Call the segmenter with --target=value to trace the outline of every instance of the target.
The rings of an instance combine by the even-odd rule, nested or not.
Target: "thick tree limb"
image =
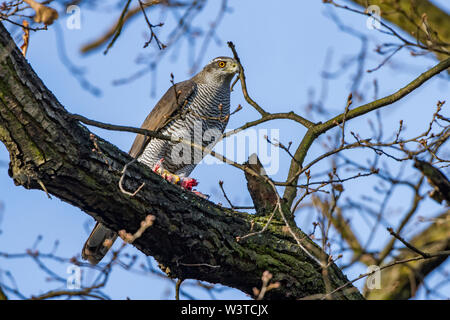
[[[0,23],[0,139],[6,146],[10,154],[9,173],[15,183],[29,189],[42,189],[43,185],[49,193],[79,208],[115,231],[124,229],[130,233],[134,233],[148,214],[155,216],[155,222],[133,244],[144,253],[155,257],[169,276],[182,279],[191,278],[222,284],[236,288],[252,295],[252,287],[261,287],[261,275],[266,269],[274,275],[273,280],[280,282],[280,287],[269,291],[264,298],[298,298],[326,292],[321,267],[305,254],[290,235],[283,232],[284,223],[272,222],[264,233],[238,242],[235,238],[249,233],[254,216],[225,209],[167,182],[143,165],[136,163],[129,165],[123,187],[127,190],[136,190],[143,182],[146,186],[132,198],[119,191],[118,184],[123,166],[131,161],[130,156],[97,136],[95,149],[88,129],[72,118],[32,70],[14,44],[7,31]],[[337,288],[348,281],[336,265],[332,264],[328,269],[329,280],[333,288]],[[346,299],[362,299],[356,289],[341,293],[337,298]],[[318,247],[300,230],[295,228],[296,235],[310,246]],[[261,230],[268,220],[259,216],[254,223],[254,230]]]

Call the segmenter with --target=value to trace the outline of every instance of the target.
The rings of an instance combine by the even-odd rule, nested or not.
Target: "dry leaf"
[[[34,18],[35,22],[39,23],[43,23],[46,25],[51,25],[58,17],[58,12],[54,9],[46,6],[33,0],[24,0],[24,2],[28,4],[36,13],[35,17]]]
[[[24,42],[20,48],[24,57],[26,56],[27,48],[28,50],[29,40],[29,30],[28,28],[29,24],[27,20],[23,20],[23,24],[22,22],[23,28],[24,33],[22,37],[23,41]]]

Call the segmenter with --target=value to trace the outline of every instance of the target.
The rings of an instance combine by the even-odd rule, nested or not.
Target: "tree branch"
[[[249,214],[223,208],[169,183],[140,163],[129,164],[122,186],[127,190],[135,190],[145,182],[144,187],[132,198],[119,191],[118,184],[123,167],[132,160],[130,156],[105,140],[96,137],[96,147],[102,152],[94,151],[90,131],[71,116],[44,85],[25,60],[4,27],[0,23],[0,139],[5,145],[10,154],[9,173],[15,183],[29,189],[41,189],[43,184],[49,193],[79,208],[114,231],[124,230],[132,234],[140,228],[140,223],[150,214],[155,217],[154,224],[132,243],[141,251],[155,258],[169,277],[183,279],[191,278],[230,286],[252,295],[254,287],[261,287],[261,274],[268,269],[273,275],[273,280],[280,283],[279,287],[266,293],[265,298],[297,298],[326,292],[321,267],[302,250],[294,239],[282,231],[285,224],[272,222],[265,232],[238,242],[235,238],[249,233],[254,216]],[[328,269],[332,289],[342,286],[349,281],[333,263]],[[361,294],[354,289],[337,297],[341,299],[362,299]],[[295,232],[305,245],[318,248],[301,230],[295,228]],[[267,220],[261,218],[253,224],[253,230],[261,230]]]
[[[429,36],[422,28],[424,15],[426,15],[426,20],[439,38],[439,40],[450,45],[450,15],[428,0],[403,1],[393,0],[371,0],[370,5],[378,5],[381,10],[381,18],[392,22],[419,42],[423,43],[427,45],[429,41]],[[368,6],[368,0],[350,0],[360,5],[365,8]],[[437,58],[442,61],[448,58],[449,54],[436,53]],[[443,47],[448,53],[448,48]]]
[[[449,210],[434,219],[436,221],[422,232],[411,239],[409,244],[415,248],[420,248],[420,255],[418,259],[411,260],[407,265],[403,264],[397,264],[390,268],[385,270],[381,278],[381,289],[368,291],[365,298],[378,300],[381,299],[385,300],[398,299],[408,299],[415,295],[415,291],[411,288],[418,288],[423,282],[426,276],[440,266],[448,257],[448,255],[438,255],[432,258],[425,258],[423,254],[427,257],[433,256],[431,252],[444,252],[450,250],[450,240],[448,236],[450,233],[450,226]],[[412,259],[418,255],[413,251],[409,250],[403,250],[393,258],[389,265],[397,261],[402,261]]]
[[[317,137],[331,129],[340,125],[344,120],[348,121],[373,111],[392,104],[401,99],[419,87],[431,78],[450,67],[450,58],[447,58],[412,81],[407,85],[396,92],[383,98],[371,102],[345,112],[323,123],[319,123],[308,129],[294,155],[289,171],[287,181],[291,185],[285,188],[284,198],[290,206],[298,193],[296,186],[298,181],[299,175],[303,172],[301,166],[310,147]]]

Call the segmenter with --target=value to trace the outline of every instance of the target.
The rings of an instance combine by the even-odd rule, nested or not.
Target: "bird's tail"
[[[82,257],[84,260],[88,260],[91,264],[96,265],[101,261],[108,251],[117,237],[117,233],[98,222],[97,222],[95,226],[84,245],[82,252]]]

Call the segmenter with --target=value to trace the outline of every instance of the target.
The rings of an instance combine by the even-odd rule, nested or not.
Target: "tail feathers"
[[[91,264],[96,265],[101,261],[108,251],[117,237],[117,233],[101,224],[97,222],[97,223],[91,233],[84,245],[82,252],[82,257],[84,260],[88,260]],[[105,240],[109,240],[109,243],[105,243]]]

